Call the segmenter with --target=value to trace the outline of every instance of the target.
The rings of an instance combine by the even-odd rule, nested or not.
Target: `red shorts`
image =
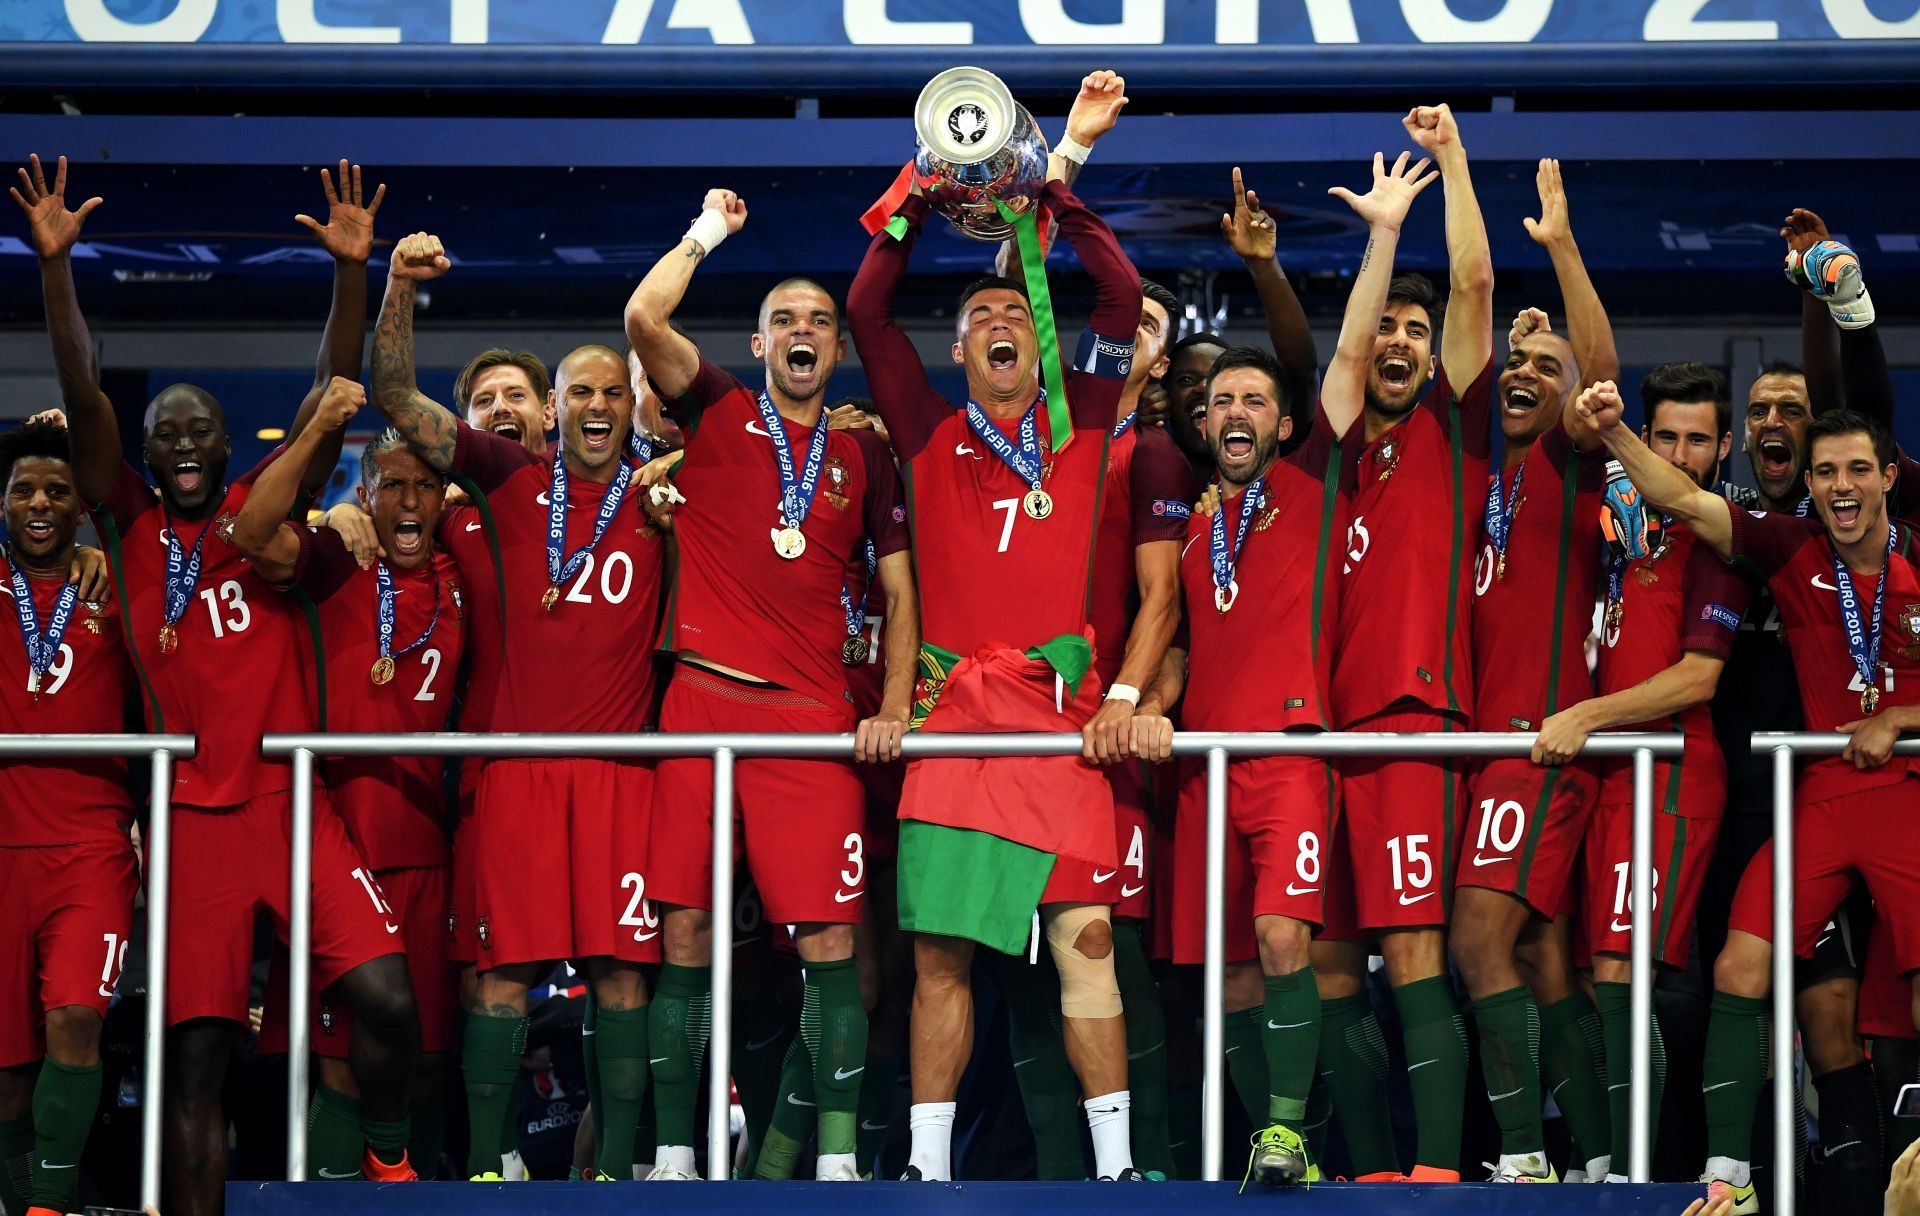
[[[640,963],[660,961],[659,921],[648,897],[646,874],[649,812],[654,774],[651,766],[641,762],[575,758],[563,760],[493,760],[483,770],[465,842],[474,856],[474,926],[480,971],[510,964],[605,957]]]
[[[1687,964],[1694,917],[1720,826],[1719,818],[1688,818],[1657,811],[1654,815],[1653,880],[1655,922],[1654,961],[1681,968]],[[1583,957],[1594,953],[1631,954],[1631,871],[1633,807],[1630,803],[1599,806],[1586,839],[1584,873]]]
[[[1150,803],[1150,831],[1149,858],[1152,905],[1150,931],[1149,958],[1171,961],[1173,954],[1175,847],[1175,828],[1179,798],[1178,761],[1155,763],[1149,767]]]
[[[1240,961],[1257,958],[1254,918],[1264,915],[1280,915],[1316,925],[1320,922],[1328,859],[1339,806],[1331,768],[1323,760],[1297,757],[1268,757],[1238,760],[1229,766],[1228,813],[1225,890],[1227,960]],[[1205,765],[1195,764],[1183,784],[1175,835],[1173,962],[1194,963],[1205,961],[1207,783]]]
[[[1111,905],[1114,918],[1145,919],[1152,907],[1147,846],[1146,788],[1138,763],[1130,761],[1104,770],[1113,793],[1117,865],[1105,866],[1066,856],[1058,857],[1041,897],[1041,903],[1078,903]]]
[[[1920,1035],[1916,1030],[1913,1012],[1913,986],[1911,978],[1899,972],[1893,961],[1889,935],[1879,930],[1876,923],[1876,929],[1870,934],[1858,1001],[1857,1030],[1862,1036],[1912,1040]]]
[[[1897,974],[1920,969],[1920,921],[1910,910],[1920,906],[1920,836],[1906,834],[1904,826],[1920,821],[1920,782],[1909,780],[1861,794],[1800,806],[1795,816],[1794,901],[1796,955],[1809,958],[1822,931],[1859,877],[1880,912],[1872,936],[1884,940]],[[1729,928],[1772,940],[1772,841],[1767,842],[1754,857],[1742,877],[1730,910]]]
[[[173,807],[170,944],[167,1018],[169,1026],[203,1016],[246,1022],[257,913],[266,911],[282,944],[288,937],[291,793],[284,790],[216,811],[188,806]],[[364,962],[401,951],[398,924],[391,920],[379,890],[321,789],[315,788],[312,851],[312,982],[321,991]]]
[[[1541,766],[1524,759],[1499,759],[1484,763],[1471,777],[1466,829],[1459,846],[1456,886],[1484,888],[1511,894],[1528,904],[1540,916],[1549,920],[1570,911],[1574,890],[1571,880],[1597,796],[1598,780],[1590,765]]]
[[[737,867],[743,855],[770,919],[780,924],[860,922],[867,863],[865,845],[866,789],[849,761],[803,759],[745,759],[735,763],[734,857]],[[664,759],[659,766],[654,788],[648,897],[655,902],[702,909],[710,907],[712,884],[712,765],[709,758]],[[675,672],[662,709],[662,733],[841,733],[847,729],[846,715],[796,691],[762,688],[682,664]]]
[[[451,938],[447,956],[457,964],[471,965],[477,957],[477,940],[474,930],[474,854],[468,839],[468,833],[479,775],[483,767],[478,757],[467,757],[463,769],[456,824],[453,836],[451,879],[449,891],[447,928]]]
[[[1455,838],[1458,829],[1464,783],[1458,762],[1431,759],[1376,757],[1345,760],[1340,767],[1341,828],[1347,864],[1329,867],[1324,917],[1326,939],[1353,940],[1366,930],[1445,925],[1451,897]],[[1457,720],[1433,710],[1381,713],[1356,724],[1356,729],[1378,732],[1431,732],[1464,729]]]
[[[0,1069],[35,1063],[44,1054],[43,1011],[73,1006],[89,1006],[104,1016],[114,994],[133,925],[138,876],[132,846],[125,836],[64,846],[0,848],[0,891],[7,892],[6,929],[0,939]]]

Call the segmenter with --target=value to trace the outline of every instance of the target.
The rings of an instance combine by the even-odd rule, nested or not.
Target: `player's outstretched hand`
[[[440,277],[452,266],[439,237],[425,232],[416,232],[400,240],[395,246],[390,263],[390,273],[393,277],[419,282],[425,282]]]
[[[1234,252],[1249,263],[1269,261],[1274,257],[1277,239],[1277,226],[1272,216],[1261,208],[1256,193],[1245,187],[1241,168],[1231,170],[1235,205],[1233,212],[1222,216],[1221,224],[1223,235]]]
[[[1523,223],[1528,233],[1536,243],[1546,246],[1571,239],[1570,221],[1566,194],[1562,180],[1559,162],[1553,159],[1541,159],[1536,176],[1536,184],[1541,206],[1540,219],[1524,218]]]
[[[340,430],[366,403],[366,389],[359,382],[335,375],[330,381],[316,409],[314,424],[322,434]]]
[[[323,225],[307,214],[295,215],[295,220],[315,233],[324,247],[336,260],[363,263],[368,262],[372,250],[374,219],[384,197],[385,184],[378,185],[370,200],[364,200],[361,167],[343,158],[338,165],[338,186],[327,169],[321,169],[320,174],[329,209],[327,223]]]
[[[1784,220],[1780,234],[1786,242],[1790,252],[1804,253],[1814,245],[1821,241],[1833,239],[1826,225],[1820,216],[1804,208],[1795,208]]]
[[[855,760],[860,762],[881,763],[899,759],[902,753],[901,745],[908,724],[908,714],[904,711],[893,711],[883,708],[878,714],[857,723]]]
[[[343,502],[328,510],[320,522],[337,533],[348,550],[362,569],[370,569],[375,559],[386,557],[370,515],[355,503]]]
[[[1437,171],[1429,172],[1430,158],[1423,158],[1409,169],[1410,154],[1404,152],[1399,155],[1390,171],[1385,167],[1383,155],[1375,152],[1372,163],[1373,185],[1366,195],[1358,196],[1344,187],[1330,187],[1328,193],[1342,199],[1371,227],[1376,226],[1395,231],[1399,229],[1414,199],[1439,176]]]
[[[1414,107],[1402,120],[1403,126],[1412,140],[1424,151],[1437,157],[1447,151],[1459,149],[1460,135],[1457,122],[1448,104],[1431,107]]]
[[[102,551],[86,546],[77,546],[70,567],[68,582],[77,586],[80,599],[89,602],[98,602],[108,599],[112,591],[107,557]]]
[[[31,241],[39,258],[51,259],[67,255],[78,240],[86,218],[104,200],[96,196],[84,201],[77,211],[68,211],[65,202],[67,163],[65,155],[58,157],[53,185],[49,190],[42,164],[37,155],[30,155],[30,167],[18,169],[21,186],[11,188],[9,192],[28,218]]]
[[[27,425],[50,423],[63,429],[67,427],[67,417],[62,409],[56,407],[41,411],[31,416],[27,421]]]
[[[1134,706],[1125,699],[1106,700],[1083,730],[1083,758],[1092,763],[1105,766],[1120,763],[1132,755],[1133,742]]]
[[[1891,1172],[1891,1180],[1884,1198],[1884,1216],[1920,1216],[1920,1141],[1915,1141],[1896,1159]]]
[[[1083,78],[1080,90],[1071,106],[1065,129],[1067,138],[1086,147],[1090,148],[1116,125],[1120,112],[1128,104],[1124,78],[1115,72],[1103,70],[1094,72]]]
[[[1862,770],[1880,767],[1890,758],[1893,745],[1899,740],[1902,727],[1897,718],[1889,713],[1851,722],[1838,727],[1841,732],[1850,735],[1850,739],[1841,757]]]
[[[1536,332],[1551,332],[1551,324],[1547,313],[1536,307],[1528,307],[1516,315],[1510,329],[1509,338],[1509,350],[1516,348],[1523,339]]]
[[[1600,438],[1615,427],[1621,425],[1624,405],[1614,381],[1599,381],[1585,389],[1575,403],[1575,413],[1580,425],[1594,438]]]
[[[1567,763],[1576,757],[1588,738],[1590,730],[1581,718],[1576,705],[1552,715],[1542,724],[1530,757],[1537,764],[1556,766]]]
[[[1136,713],[1132,720],[1132,752],[1135,757],[1152,762],[1160,762],[1171,759],[1174,729],[1171,719],[1161,714]]]
[[[733,191],[722,188],[708,189],[702,204],[703,210],[714,210],[719,212],[726,223],[728,235],[736,234],[743,228],[747,218],[747,208],[743,198]]]

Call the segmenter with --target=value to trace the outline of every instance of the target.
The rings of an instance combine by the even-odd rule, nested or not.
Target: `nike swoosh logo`
[[[794,1093],[790,1093],[785,1097],[788,1103],[796,1106],[807,1107],[814,1107],[818,1103],[811,1101],[801,1100]]]
[[[1617,920],[1610,920],[1610,928],[1612,932],[1619,933],[1626,933],[1631,932],[1631,924],[1623,924]]]
[[[859,1125],[861,1130],[872,1132],[879,1132],[888,1130],[891,1124],[875,1124],[865,1120],[862,1120]]]
[[[659,930],[649,932],[644,932],[636,931],[633,939],[637,942],[644,942],[650,940],[659,935]]]
[[[1712,1092],[1716,1090],[1741,1083],[1737,1080],[1718,1083],[1708,1086],[1703,1086],[1701,1093]]]
[[[1286,888],[1286,894],[1290,896],[1298,896],[1306,894],[1319,892],[1320,888],[1313,887],[1299,888],[1290,882]]]
[[[1226,1047],[1224,1054],[1230,1055],[1235,1051],[1239,1050],[1240,1045]]]
[[[1516,1096],[1523,1092],[1524,1086],[1501,1094],[1495,1094],[1489,1093],[1488,1097],[1490,1101],[1499,1101]]]
[[[971,448],[963,443],[958,443],[955,448],[956,455],[972,455],[978,460],[978,454]]]
[[[465,526],[464,530],[470,532],[480,530],[482,526],[479,521],[469,521]]]
[[[1409,1073],[1421,1067],[1427,1066],[1439,1062],[1436,1057],[1415,1063],[1409,1065],[1407,1070]],[[1324,1075],[1332,1075],[1330,1074],[1321,1074]]]
[[[864,895],[864,891],[858,891],[850,893],[837,890],[834,897],[836,903],[846,903],[859,898]]]
[[[865,1071],[865,1066],[850,1070],[844,1070],[836,1067],[834,1076],[836,1080],[845,1080],[857,1075]]]
[[[1477,867],[1512,861],[1515,859],[1509,856],[1499,855],[1491,857],[1476,853],[1471,864]]]
[[[1305,1021],[1299,1023],[1285,1024],[1277,1024],[1270,1021],[1267,1022],[1267,1028],[1273,1030],[1282,1030],[1299,1028],[1307,1026],[1311,1022]]]
[[[550,500],[547,491],[542,491],[536,496],[536,501],[539,505],[546,506],[550,506]]]
[[[1860,1145],[1865,1142],[1857,1139],[1852,1141],[1846,1142],[1830,1149],[1823,1148],[1824,1159],[1829,1159],[1838,1152],[1844,1149]]]
[[[1437,894],[1437,892],[1428,892],[1418,896],[1410,897],[1403,893],[1399,896],[1399,902],[1401,906],[1410,906],[1413,904]]]
[[[1107,882],[1116,876],[1117,871],[1107,872],[1103,874],[1096,869],[1092,876],[1092,881],[1096,884]]]
[[[1028,1057],[1014,1062],[1013,1067],[1017,1069],[1031,1063],[1035,1062],[1038,1057]]]
[[[668,1061],[669,1057],[662,1057],[660,1058],[649,1058],[649,1064],[651,1065]]]
[[[1129,886],[1123,883],[1122,888],[1122,894],[1123,898],[1131,898],[1143,892],[1145,888],[1144,885],[1138,886]]]
[[[745,1045],[745,1050],[749,1052],[762,1050],[777,1043],[782,1037],[780,1033],[776,1034],[762,1041],[756,1042],[750,1042]]]
[[[1836,592],[1839,590],[1836,585],[1828,581],[1823,581],[1822,575],[1816,574],[1810,577],[1811,584],[1816,588]]]
[[[393,934],[399,932],[399,926],[389,923],[385,923],[385,929],[388,934]]]
[[[330,1180],[348,1180],[362,1177],[358,1171],[342,1173],[336,1173],[322,1166],[318,1171],[319,1178]]]
[[[1129,1061],[1141,1059],[1161,1049],[1165,1043],[1161,1043],[1138,1052],[1129,1052],[1128,1057]]]
[[[747,421],[744,425],[744,429],[749,433],[756,434],[771,439],[772,437],[769,432],[757,423],[753,421]]]
[[[56,1170],[77,1169],[77,1163],[55,1165],[43,1159],[40,1164],[40,1168],[48,1170]]]
[[[1569,1082],[1564,1079],[1560,1084],[1552,1087],[1549,1092],[1549,1097],[1557,1095],[1558,1091]]]
[[[1617,1090],[1630,1087],[1630,1083],[1624,1083],[1610,1084],[1608,1087],[1608,1092],[1613,1092]]]

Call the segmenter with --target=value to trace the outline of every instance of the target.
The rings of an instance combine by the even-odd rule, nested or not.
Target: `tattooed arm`
[[[385,295],[375,329],[372,358],[374,403],[425,462],[442,473],[452,470],[458,429],[456,417],[450,410],[425,396],[417,386],[414,359],[413,321],[417,284],[439,277],[451,266],[437,237],[417,232],[399,241],[392,257]]]
[[[682,300],[695,270],[711,251],[690,234],[666,252],[633,291],[624,314],[626,335],[664,406],[671,408],[692,385],[700,370],[700,352],[694,343],[673,328],[670,319]],[[715,211],[724,221],[726,236],[739,232],[747,219],[746,203],[731,190],[711,189],[705,195],[702,212]],[[684,426],[691,420],[676,417]]]

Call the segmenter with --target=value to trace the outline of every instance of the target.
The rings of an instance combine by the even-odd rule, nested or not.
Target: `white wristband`
[[[1103,700],[1121,700],[1137,707],[1141,697],[1141,691],[1134,686],[1116,683],[1108,687]]]
[[[1060,140],[1052,149],[1053,153],[1063,158],[1084,166],[1092,149],[1073,140],[1069,135],[1063,134]]]
[[[695,241],[710,256],[729,235],[726,219],[718,209],[706,208],[700,214],[690,226],[683,238]]]

